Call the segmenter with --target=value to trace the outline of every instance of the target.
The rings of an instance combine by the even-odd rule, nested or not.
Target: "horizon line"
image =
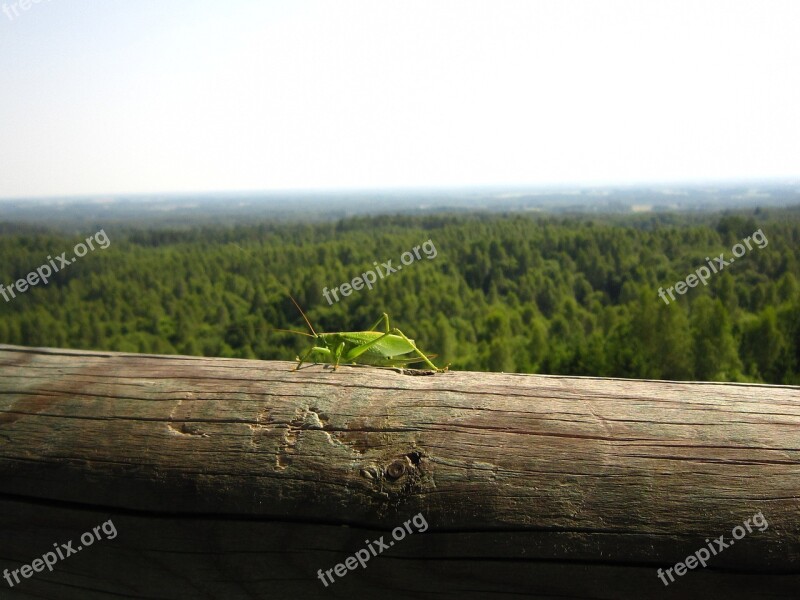
[[[0,202],[26,200],[79,200],[130,197],[140,198],[162,196],[174,197],[224,195],[277,195],[281,194],[296,195],[357,193],[362,194],[396,192],[470,191],[523,190],[548,190],[651,187],[656,186],[690,186],[768,184],[796,185],[800,184],[800,175],[794,176],[775,176],[728,178],[647,180],[635,181],[630,180],[608,181],[517,183],[400,185],[372,186],[353,186],[262,188],[169,191],[94,192],[51,195],[0,196]]]

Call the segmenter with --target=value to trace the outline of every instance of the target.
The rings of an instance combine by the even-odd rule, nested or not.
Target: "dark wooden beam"
[[[117,532],[11,587],[0,578],[0,597],[71,599],[298,598],[631,598],[796,598],[800,589],[800,389],[796,387],[631,380],[462,372],[417,376],[365,367],[341,367],[336,373],[319,365],[294,372],[293,363],[0,347],[0,569],[16,570],[54,548],[110,520]],[[656,575],[723,536],[729,544],[733,529],[760,512],[769,526],[756,528],[666,587]],[[395,544],[326,587],[317,577],[381,537]],[[416,515],[428,526],[395,541],[391,531]]]

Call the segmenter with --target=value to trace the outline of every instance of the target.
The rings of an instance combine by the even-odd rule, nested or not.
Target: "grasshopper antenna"
[[[318,337],[313,327],[303,311],[299,305],[293,297],[289,294],[291,300],[301,314],[303,318],[307,324],[313,335],[312,337]]]
[[[303,332],[296,331],[292,330],[288,330],[284,329],[274,328],[273,331],[291,333],[308,337],[312,338],[316,338],[313,335]]]

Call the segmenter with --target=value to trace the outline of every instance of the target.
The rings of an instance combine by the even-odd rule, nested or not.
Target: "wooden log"
[[[459,372],[420,376],[362,367],[292,369],[294,363],[77,351],[0,346],[0,569],[17,570],[67,541],[80,551],[11,585],[0,579],[0,597],[70,599],[299,598],[631,598],[796,598],[800,587],[800,387]],[[721,537],[728,546],[681,576],[673,566]],[[371,546],[369,560],[337,577],[335,565]],[[113,538],[102,529],[86,547],[93,529],[110,521],[117,534]],[[750,531],[734,541],[735,529],[749,519]],[[673,568],[666,586],[656,572]]]

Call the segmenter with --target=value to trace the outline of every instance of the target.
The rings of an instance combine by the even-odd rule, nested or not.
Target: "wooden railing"
[[[0,578],[0,598],[112,599],[455,598],[625,598],[797,598],[800,591],[800,390],[796,387],[459,372],[419,376],[366,367],[292,369],[294,363],[0,347],[0,569],[8,569],[13,587]],[[47,569],[14,579],[13,572],[71,539],[76,550],[82,534],[112,520],[116,537],[104,536]],[[395,543],[330,583],[318,577],[381,537]],[[682,576],[673,567],[723,535],[727,547]],[[731,544],[733,529],[760,512],[768,526],[753,529]],[[391,532],[416,515],[428,525],[395,542]],[[674,580],[665,586],[657,571],[671,568]]]

